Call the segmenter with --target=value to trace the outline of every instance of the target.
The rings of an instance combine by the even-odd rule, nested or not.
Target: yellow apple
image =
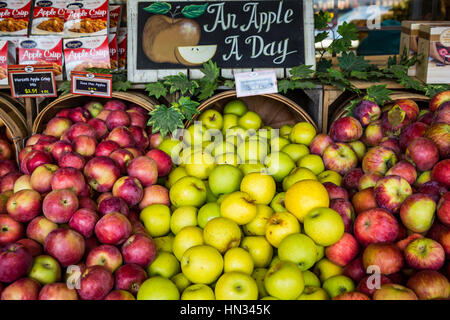
[[[321,283],[318,277],[313,272],[309,270],[302,271],[303,275],[305,286],[306,287],[310,286],[315,287],[321,287]]]
[[[296,233],[300,233],[301,229],[299,222],[297,218],[291,214],[287,212],[280,212],[274,214],[267,223],[266,232],[266,237],[271,245],[277,248],[282,240],[289,235]]]
[[[258,130],[262,125],[262,120],[260,116],[255,112],[251,111],[248,111],[238,119],[238,125],[248,130],[252,129],[254,130]]]
[[[211,172],[214,168],[216,164],[214,159],[211,155],[204,152],[197,152],[192,154],[185,166],[185,169],[188,175],[198,178],[203,180],[208,178]]]
[[[310,286],[306,286],[303,292],[298,298],[297,300],[328,300],[330,299],[326,291],[323,289],[319,287]]]
[[[199,209],[197,217],[199,227],[204,228],[207,222],[214,218],[219,217],[220,217],[220,207],[218,203],[216,202],[211,202],[204,205]]]
[[[289,144],[290,144],[290,142],[287,138],[281,137],[275,137],[270,140],[270,147],[272,152],[275,152],[280,151],[286,146]]]
[[[299,297],[302,293],[304,289],[304,281],[302,271],[293,262],[287,261],[281,261],[270,268],[265,276],[265,287],[269,295],[273,296],[280,299],[287,300],[293,300]]]
[[[294,168],[288,176],[284,178],[282,184],[284,192],[285,191],[287,191],[291,186],[300,181],[305,180],[317,180],[316,176],[310,169],[306,168]]]
[[[204,245],[200,245],[188,249],[184,254],[181,260],[181,268],[186,277],[193,283],[197,283],[210,284],[218,279],[223,270],[223,259],[218,250],[210,246]]]
[[[254,267],[254,263],[250,253],[242,248],[236,247],[237,248],[232,248],[227,251],[224,256],[224,273],[231,272],[240,272],[245,273],[251,275],[253,271]]]
[[[173,247],[174,236],[171,234],[165,236],[153,238],[154,241],[156,245],[158,252],[160,251],[164,251],[172,253]]]
[[[308,147],[302,144],[293,144],[293,143],[285,146],[280,150],[285,153],[295,162],[296,162],[301,158],[311,153]]]
[[[217,217],[207,222],[203,230],[203,237],[205,244],[212,246],[220,252],[223,253],[231,248],[238,247],[240,243],[241,239],[241,231],[237,223],[230,219],[223,217]]]
[[[340,240],[343,235],[345,230],[345,226],[342,217],[335,211],[331,209],[327,208],[315,208],[308,213],[304,221],[304,225],[305,233],[314,240],[314,242],[320,245],[325,246],[330,246],[334,244]]]
[[[255,281],[257,285],[260,299],[265,297],[269,295],[268,294],[265,288],[264,283],[264,279],[268,269],[264,268],[255,268],[252,274],[252,277]]]
[[[263,268],[268,266],[272,259],[273,253],[273,248],[264,236],[249,236],[242,239],[241,247],[249,252],[253,260],[255,268]]]
[[[176,182],[182,178],[188,176],[187,172],[186,171],[183,167],[176,167],[169,173],[168,178],[165,185],[166,185],[166,187],[170,189],[175,183]]]
[[[207,129],[216,129],[221,130],[223,126],[223,119],[222,115],[216,110],[210,109],[205,111],[200,115],[199,120]]]
[[[237,147],[237,153],[243,163],[255,164],[262,161],[268,153],[269,148],[267,143],[262,140],[256,139],[251,139],[240,143]]]
[[[214,147],[211,154],[216,157],[223,154],[230,153],[234,154],[236,153],[236,149],[234,145],[232,143],[224,141],[220,141],[222,142],[216,143],[214,145]]]
[[[244,273],[238,272],[229,272],[222,275],[217,282],[215,288],[215,295],[217,300],[258,300],[258,288],[256,283],[254,279],[249,275]]]
[[[221,204],[221,216],[232,220],[236,222],[237,224],[242,225],[249,223],[256,216],[257,212],[256,205],[250,195],[244,192],[235,192],[226,196],[223,200]]]
[[[195,284],[186,288],[183,292],[181,296],[181,300],[215,300],[215,296],[213,290],[208,286],[204,284]]]
[[[191,285],[191,283],[187,277],[181,272],[172,277],[170,280],[176,285],[179,291],[179,292],[183,292],[187,287]]]
[[[143,223],[148,233],[153,237],[158,237],[163,236],[169,233],[170,229],[170,224],[171,214],[170,209],[168,206],[160,204],[153,204],[143,209],[140,214],[140,219]]]
[[[215,157],[216,164],[219,165],[225,164],[230,165],[236,167],[238,167],[241,162],[241,160],[237,154],[233,153],[226,153]]]
[[[293,127],[291,132],[289,138],[292,143],[303,144],[307,146],[309,146],[316,135],[317,134],[316,130],[312,124],[304,122],[299,122],[301,123],[298,123]]]
[[[175,237],[173,243],[173,253],[180,262],[182,258],[185,251],[190,248],[198,245],[202,245],[204,243],[203,238],[203,230],[198,227],[189,226],[182,229]]]
[[[278,247],[278,255],[281,260],[286,261],[290,261],[294,263],[303,271],[307,270],[315,264],[317,255],[317,251],[316,246],[313,240],[307,236],[299,233],[296,233],[286,236],[280,243]]]
[[[243,230],[245,235],[253,235],[264,236],[266,228],[267,222],[274,212],[273,209],[266,205],[262,205],[258,204],[257,207],[257,213],[254,219],[247,224],[243,225]]]
[[[318,261],[314,267],[313,271],[319,278],[322,283],[328,279],[329,278],[337,275],[341,275],[343,271],[342,267],[339,266],[335,264],[329,260],[325,258],[319,261]]]
[[[238,116],[234,114],[224,114],[223,117],[223,125],[222,132],[225,136],[227,130],[233,127],[238,125]]]
[[[271,202],[276,192],[276,183],[274,179],[270,175],[259,173],[252,173],[245,176],[242,180],[240,186],[240,190],[248,194],[250,198],[254,200],[256,204],[262,204],[266,205]]]
[[[289,212],[293,214],[302,222],[303,222],[306,216],[312,209],[320,207],[329,207],[329,196],[325,187],[319,182],[315,180],[303,180],[294,184],[286,191],[285,206]]]
[[[148,279],[142,283],[137,294],[137,300],[179,300],[180,296],[178,289],[174,283],[170,280],[166,278],[160,276],[156,276]]]
[[[147,273],[150,277],[157,276],[161,276],[165,278],[171,278],[176,274],[180,272],[180,263],[173,254],[166,252],[162,251],[157,254],[156,259],[149,265],[147,269]]]
[[[317,175],[321,173],[325,170],[325,167],[322,159],[319,155],[310,154],[303,157],[298,160],[297,165],[297,167],[310,169],[315,175]]]
[[[189,126],[184,132],[183,139],[183,143],[186,145],[191,146],[198,145],[202,145],[203,141],[204,141],[204,137],[207,131],[207,128],[199,122]]]
[[[176,209],[172,214],[170,222],[170,228],[172,232],[176,235],[180,230],[187,226],[197,226],[197,208],[192,206],[181,207]]]
[[[342,180],[342,176],[338,173],[334,171],[330,170],[328,170],[323,172],[318,175],[318,178],[321,183],[330,182],[331,182],[338,186],[341,186]]]
[[[250,164],[248,163],[242,163],[244,164],[240,164],[239,167],[244,174],[245,175],[247,175],[251,173],[266,173],[267,171],[266,167],[261,163]]]

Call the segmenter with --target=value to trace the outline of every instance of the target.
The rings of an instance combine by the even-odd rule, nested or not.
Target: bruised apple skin
[[[156,63],[167,63],[180,64],[175,55],[175,48],[182,46],[195,46],[199,43],[201,32],[200,26],[194,20],[182,18],[174,19],[161,15],[154,15],[147,20],[145,26],[144,26],[142,42],[143,51],[150,60]]]

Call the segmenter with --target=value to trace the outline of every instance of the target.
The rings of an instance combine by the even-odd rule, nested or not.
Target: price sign
[[[53,65],[13,65],[8,67],[9,80],[11,87],[11,94],[13,98],[25,98],[48,97],[56,97],[57,95]]]
[[[107,98],[112,98],[112,75],[105,74],[101,74],[86,72],[77,72],[71,72],[71,92],[74,94]]]
[[[234,74],[235,78],[236,88],[237,97],[241,97],[257,95],[274,93],[278,93],[277,79],[276,75],[275,70],[266,70],[262,71],[258,71],[237,73]]]

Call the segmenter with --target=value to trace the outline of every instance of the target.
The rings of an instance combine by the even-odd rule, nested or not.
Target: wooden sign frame
[[[103,98],[112,98],[112,75],[108,74],[102,74],[94,73],[83,71],[71,71],[71,93],[74,94],[88,96]],[[92,82],[92,88],[81,89],[77,88],[77,81]],[[95,87],[99,84],[104,84],[107,92],[97,92]]]
[[[11,92],[11,96],[14,98],[34,98],[57,97],[57,90],[53,65],[49,64],[36,64],[34,65],[8,65],[8,75]],[[28,81],[31,79],[29,78],[22,79],[27,83],[31,82],[35,88],[24,89],[27,90],[37,90],[34,92],[25,93],[19,94],[21,93],[16,92],[16,88],[15,83],[13,78],[18,75],[34,76],[37,77],[38,75],[42,78],[37,78],[33,81]],[[43,89],[38,83],[42,84],[42,80],[45,75],[46,79],[50,78],[51,86],[51,92],[38,92]]]
[[[137,69],[138,36],[138,28],[137,24],[138,18],[138,4],[141,2],[165,2],[161,0],[128,0],[127,5],[127,21],[135,23],[128,23],[127,47],[128,55],[127,64],[128,80],[134,83],[144,83],[155,82],[162,79],[166,76],[179,74],[180,72],[192,79],[198,79],[202,77],[203,73],[199,71],[199,67],[174,69],[165,69],[143,70]],[[310,65],[315,69],[316,63],[315,56],[313,0],[296,0],[303,3],[304,46],[305,64]],[[221,76],[227,79],[234,79],[234,72],[243,72],[263,70],[266,68],[253,68],[239,69],[221,69]],[[290,77],[289,68],[275,68],[277,78]],[[226,1],[214,0],[207,1],[201,0],[192,0],[189,2],[201,2],[205,3],[237,1],[249,3],[249,1],[237,0],[230,0]],[[172,0],[167,2],[179,2],[183,0]],[[257,0],[256,2],[263,2],[264,0]]]

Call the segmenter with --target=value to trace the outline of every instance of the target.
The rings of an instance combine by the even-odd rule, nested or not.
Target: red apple
[[[103,120],[96,118],[94,119],[90,119],[87,123],[93,127],[96,133],[96,138],[99,139],[103,139],[108,133],[108,129],[105,122]]]
[[[395,244],[385,243],[373,243],[366,247],[363,253],[363,264],[365,269],[371,266],[376,266],[379,268],[379,272],[384,275],[387,275],[395,273],[401,270],[404,264],[403,254],[399,248]]]
[[[387,176],[379,180],[374,188],[375,198],[379,206],[380,207],[394,213],[398,211],[403,201],[412,194],[412,188],[406,180],[399,176],[391,175],[393,176]]]
[[[434,96],[431,100],[429,105],[429,109],[431,112],[435,112],[443,103],[450,101],[450,91],[443,91]]]
[[[26,238],[25,238],[17,241],[17,244],[20,244],[24,246],[31,254],[34,257],[38,256],[42,254],[42,248],[40,244],[33,240]]]
[[[58,117],[63,117],[67,118],[69,114],[71,109],[67,108],[65,109],[61,109],[60,112],[59,110],[55,116]]]
[[[359,182],[364,173],[361,168],[354,168],[345,174],[342,181],[342,187],[346,189],[349,193],[349,197],[351,198],[359,189]]]
[[[441,234],[438,240],[438,241],[442,246],[445,252],[447,258],[450,258],[450,229],[446,228]]]
[[[128,151],[132,154],[133,158],[133,159],[138,157],[143,156],[143,153],[138,149],[134,147],[127,147],[129,148],[125,148],[123,149]]]
[[[441,183],[443,185],[448,188],[450,188],[450,159],[446,159],[437,163],[434,167],[432,171],[432,179],[437,182]]]
[[[80,210],[82,208],[89,209],[95,211],[97,211],[97,204],[94,200],[89,197],[85,196],[81,196],[83,197],[79,197],[79,206]]]
[[[39,300],[78,300],[78,296],[76,291],[77,290],[68,288],[67,284],[65,283],[52,283],[44,286],[41,290],[39,294]]]
[[[137,204],[142,200],[143,196],[143,189],[141,184],[138,179],[132,177],[124,176],[117,180],[114,185],[112,192],[114,196],[122,198],[129,206],[133,206]]]
[[[329,145],[333,143],[333,140],[328,135],[324,134],[319,134],[315,136],[310,145],[310,150],[311,154],[314,154],[322,156],[325,150]]]
[[[111,110],[107,110],[103,109],[97,116],[96,119],[97,119],[101,120],[105,122],[108,116],[111,112]]]
[[[439,107],[435,114],[433,119],[433,123],[445,123],[449,124],[450,122],[450,102],[446,102]]]
[[[352,149],[351,147],[344,143],[331,143],[325,150],[323,154],[323,161],[326,169],[329,170],[335,171],[343,175],[345,174],[357,166],[358,160],[356,153]]]
[[[103,266],[109,270],[112,274],[120,265],[121,267],[123,261],[122,256],[119,250],[115,246],[109,245],[101,245],[92,249],[89,253],[86,259],[86,266],[89,267],[97,265]]]
[[[71,141],[73,141],[76,137],[84,135],[85,136],[89,136],[95,138],[97,133],[96,132],[94,128],[90,125],[86,123],[74,123],[70,128],[67,133],[67,138]]]
[[[364,143],[366,145],[370,147],[378,146],[381,141],[384,137],[384,134],[381,122],[381,120],[377,120],[377,121],[370,123],[366,128],[361,139]]]
[[[148,117],[146,114],[136,110],[127,110],[127,112],[129,116],[131,121],[130,124],[132,126],[141,127],[139,128],[145,129],[146,126],[148,121]]]
[[[362,293],[358,292],[348,292],[344,293],[334,297],[332,300],[371,300],[368,296]]]
[[[348,116],[349,117],[344,117],[334,121],[330,128],[329,135],[333,141],[338,142],[349,142],[354,141],[360,139],[363,133],[362,127],[360,122],[356,119]]]
[[[81,277],[80,282],[80,287],[77,291],[81,299],[86,300],[103,300],[108,294],[112,290],[114,283],[114,278],[111,273],[108,269],[102,266],[97,265],[95,266],[88,267]]]
[[[386,176],[391,175],[395,175],[399,176],[403,178],[411,185],[413,185],[417,178],[417,173],[415,167],[410,163],[404,160],[403,160],[399,162],[386,172]]]
[[[40,292],[40,286],[39,282],[33,279],[29,278],[24,278],[14,282],[4,289],[1,295],[1,300],[38,300],[39,290]]]
[[[128,111],[137,111],[141,113],[145,116],[147,116],[148,112],[146,109],[136,104],[133,103],[128,106]]]
[[[25,246],[21,244],[15,243],[10,243],[0,248],[0,282],[6,283],[10,283],[15,281],[27,275],[30,270],[32,266],[33,258],[31,254]]]
[[[45,164],[35,169],[30,178],[30,184],[34,190],[40,193],[44,193],[48,192],[52,190],[51,185],[51,180],[54,174],[59,167],[55,165],[51,164]]]
[[[350,278],[355,282],[357,282],[361,280],[366,274],[366,272],[363,266],[361,258],[357,258],[349,263],[345,266],[342,272],[342,274]]]
[[[358,104],[357,104],[354,110],[354,114],[355,116],[360,122],[363,126],[366,126],[371,123],[379,119],[381,115],[381,109],[375,102],[367,100],[363,100]]]
[[[402,250],[404,250],[409,244],[410,243],[417,239],[423,238],[424,237],[420,234],[414,233],[407,237],[397,242],[397,246]]]
[[[377,289],[377,285],[381,286],[385,284],[392,283],[391,279],[384,275],[380,275],[379,278],[375,279],[376,278],[372,275],[373,276],[368,275],[361,279],[358,284],[356,288],[356,291],[364,294],[370,297],[374,294],[374,293],[379,287]]]
[[[348,193],[346,189],[342,188],[331,182],[327,182],[323,183],[323,185],[327,190],[330,200],[337,199],[341,199],[348,200]]]
[[[421,238],[413,241],[405,248],[404,252],[405,260],[409,266],[415,269],[423,269],[438,270],[444,265],[445,261],[445,253],[443,248],[438,242],[428,238]]]
[[[119,127],[121,126],[126,127],[130,126],[131,122],[131,121],[130,117],[128,113],[122,110],[114,110],[109,114],[106,120],[106,124],[109,130],[113,130],[114,128]]]
[[[61,141],[54,142],[50,148],[50,151],[53,157],[57,162],[63,154],[67,152],[71,152],[73,151],[73,147],[71,143],[67,141],[61,140]]]
[[[434,116],[434,112],[432,112],[429,110],[421,110],[420,114],[419,112],[418,122],[422,122],[428,125],[431,125],[433,121]]]
[[[61,117],[55,117],[48,122],[44,131],[45,136],[46,135],[50,135],[55,137],[60,138],[64,132],[70,128],[72,124],[72,122],[70,119]]]
[[[147,278],[147,274],[145,270],[140,266],[136,264],[125,264],[117,269],[115,273],[115,289],[125,290],[135,295],[137,294],[141,285]]]
[[[33,150],[36,150],[49,152],[52,144],[59,140],[55,137],[53,136],[43,135],[41,136],[40,136],[38,140],[32,147]]]
[[[436,181],[429,181],[418,187],[416,191],[419,193],[422,193],[430,196],[436,202],[438,202],[441,196],[443,196],[448,190],[445,186],[440,183]]]
[[[128,128],[121,126],[113,129],[109,134],[106,139],[108,140],[117,142],[121,148],[131,147],[135,146],[135,142],[133,137],[131,133]]]
[[[59,159],[58,164],[60,168],[74,168],[78,170],[82,170],[84,168],[85,164],[85,158],[78,153],[74,152],[65,152],[65,153],[61,155]]]
[[[418,116],[420,111],[419,107],[415,101],[408,99],[404,99],[400,100],[397,100],[396,103],[406,114],[406,117],[412,122],[416,120]]]
[[[410,161],[415,164],[415,165],[419,171],[426,171],[432,169],[435,164],[439,161],[439,153],[438,149],[434,143],[429,139],[422,137],[413,140],[408,146],[406,150],[406,158]]]
[[[371,187],[358,192],[353,196],[352,201],[353,206],[357,214],[361,213],[368,210],[373,209],[378,207],[375,197],[374,189],[375,188]]]
[[[104,200],[110,197],[114,197],[113,196],[111,192],[107,192],[100,194],[100,195],[97,199],[97,204],[98,204]]]
[[[0,178],[4,177],[7,174],[14,172],[18,172],[17,165],[11,160],[0,160]]]
[[[79,136],[73,139],[73,144],[75,151],[76,152],[85,157],[93,156],[95,152],[96,146],[96,139],[92,137],[88,136]]]
[[[124,243],[128,239],[131,234],[132,228],[130,221],[123,215],[119,213],[113,212],[100,218],[95,227],[95,233],[99,241],[104,244],[118,245]]]
[[[351,203],[347,200],[343,199],[334,199],[330,201],[330,205],[329,207],[333,210],[339,213],[343,220],[346,232],[350,232],[352,228],[352,224],[355,216],[355,212],[353,207]]]
[[[96,148],[95,155],[96,157],[103,156],[108,156],[114,151],[120,148],[119,144],[113,141],[110,141],[106,140],[99,143]]]
[[[0,246],[6,245],[6,244],[15,242],[22,238],[24,233],[24,229],[22,224],[16,221],[9,216],[5,214],[0,214]]]
[[[402,150],[405,151],[409,143],[415,139],[424,136],[426,131],[428,127],[428,125],[422,122],[416,122],[409,125],[402,130],[402,132],[399,137],[399,144]]]
[[[361,177],[359,181],[358,186],[359,191],[361,191],[365,189],[375,187],[377,181],[383,177],[382,175],[376,172],[369,172],[371,173],[366,173]]]
[[[82,258],[84,254],[85,248],[85,241],[82,235],[77,232],[73,230],[69,229],[58,228],[49,233],[45,240],[44,249],[47,253],[55,258],[64,267],[78,263]]]
[[[435,145],[438,148],[441,158],[450,158],[450,123],[435,123],[430,126],[426,132],[425,137],[431,140]]]
[[[104,299],[105,300],[111,300],[115,301],[122,300],[136,300],[134,296],[130,293],[128,291],[120,290],[113,290],[115,291],[111,291]]]
[[[62,189],[53,191],[46,195],[44,199],[42,208],[44,214],[46,218],[55,223],[67,223],[78,208],[80,204],[76,195],[72,190],[68,189]]]
[[[129,128],[130,132],[134,138],[136,147],[142,150],[144,150],[148,147],[149,143],[148,137],[147,134],[143,128],[136,126],[132,126],[130,127]]]
[[[133,263],[138,265],[144,268],[148,267],[155,259],[156,257],[157,250],[155,242],[153,241],[151,237],[140,234],[135,234],[130,237],[122,246],[122,252],[125,263]]]
[[[73,190],[79,196],[85,188],[86,185],[84,176],[80,171],[74,168],[69,167],[67,168],[61,168],[56,171],[53,176],[51,182],[52,190],[69,189]]]
[[[151,129],[149,132],[150,138],[149,136],[150,143],[150,147],[151,149],[155,149],[159,147],[163,140],[160,133],[158,133],[152,134]]]
[[[48,234],[52,231],[58,228],[57,224],[49,220],[43,216],[38,216],[29,222],[27,227],[26,232],[27,237],[34,240],[43,245]]]
[[[110,154],[109,157],[115,161],[120,170],[121,174],[126,174],[127,170],[127,167],[130,161],[134,158],[133,154],[129,151],[125,149],[117,149]]]
[[[74,230],[78,232],[86,238],[92,237],[94,230],[95,226],[98,220],[98,216],[96,212],[90,209],[79,209],[72,215],[69,221],[69,227]]]
[[[33,190],[22,190],[12,195],[8,200],[7,205],[7,211],[10,216],[15,220],[19,222],[28,222],[41,213],[41,205],[42,201],[41,197],[39,193]]]
[[[157,162],[151,158],[147,156],[141,156],[130,161],[127,168],[128,175],[131,177],[137,178],[144,187],[150,186],[156,183],[158,176],[158,171]],[[160,151],[158,150],[151,150],[154,151]]]
[[[378,209],[373,209],[360,213],[356,218],[354,225],[354,234],[359,243],[364,246],[375,243],[394,242],[397,238],[399,230],[399,226],[397,221],[394,216],[384,209],[376,208]]]
[[[442,196],[438,204],[437,209],[437,215],[440,221],[445,225],[449,227],[450,227],[450,192],[448,192]]]
[[[106,192],[111,190],[114,184],[120,176],[120,172],[118,168],[113,160],[104,156],[91,159],[86,165],[84,169],[84,173],[86,177],[88,184],[95,190],[99,192]]]
[[[117,212],[122,214],[126,216],[128,216],[129,210],[128,206],[125,201],[121,198],[112,196],[103,200],[99,203],[98,209],[99,213],[103,216],[109,213],[113,212]]]
[[[391,150],[398,156],[400,156],[402,152],[399,144],[399,140],[397,138],[393,137],[386,137],[382,139],[379,146]]]
[[[400,217],[404,225],[407,229],[412,231],[416,233],[424,233],[430,229],[434,220],[434,215],[436,208],[436,204],[434,200],[429,196],[421,193],[417,193],[408,197],[403,203],[400,210]]]
[[[87,122],[91,117],[91,115],[89,111],[81,107],[77,107],[72,109],[71,109],[68,115],[69,119],[70,119],[74,122]]]
[[[49,164],[53,162],[51,155],[47,151],[32,150],[25,156],[23,161],[21,164],[21,168],[23,173],[28,174],[32,174],[35,169],[40,166],[45,164]]]
[[[121,110],[125,111],[127,107],[126,104],[119,100],[109,100],[105,103],[104,108],[105,110],[109,110],[112,111],[117,110]]]
[[[430,270],[423,270],[413,275],[407,282],[407,286],[415,292],[419,299],[423,300],[442,299],[447,299],[450,295],[450,286],[449,282],[445,276],[440,273],[436,271]]]
[[[362,164],[362,168],[365,173],[376,172],[382,175],[384,175],[389,169],[395,165],[397,161],[397,157],[395,153],[390,149],[383,147],[378,146],[370,149],[366,154],[363,159]]]
[[[3,193],[7,191],[13,191],[14,189],[14,185],[15,181],[22,175],[18,172],[11,172],[0,178],[0,193]]]
[[[396,284],[389,283],[381,286],[382,287],[374,292],[373,296],[373,300],[418,300],[416,294],[410,289],[400,285]]]
[[[353,260],[357,255],[359,251],[359,247],[358,243],[354,237],[349,233],[344,233],[340,240],[331,246],[327,247],[325,251],[326,257],[332,262],[338,265],[343,267]]]
[[[12,155],[12,150],[11,146],[9,142],[2,139],[0,139],[0,160],[6,160],[11,159]]]

